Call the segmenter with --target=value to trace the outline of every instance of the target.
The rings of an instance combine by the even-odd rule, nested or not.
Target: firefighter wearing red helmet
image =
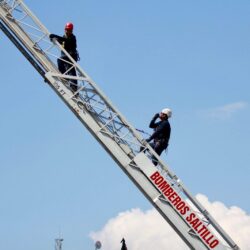
[[[67,23],[65,26],[65,30],[69,30],[73,31],[73,24],[71,23]]]
[[[50,34],[50,37],[51,41],[54,37],[70,55],[75,61],[78,61],[77,42],[75,35],[73,34],[73,30],[74,26],[72,23],[68,22],[65,26],[65,33],[63,36],[59,36],[54,34]],[[76,71],[74,67],[72,67],[72,62],[71,64],[70,60],[64,52],[62,50],[61,55],[61,57],[57,59],[58,67],[59,71],[63,74],[68,70],[67,74],[73,76],[77,76]],[[73,91],[77,91],[77,80],[71,80],[70,82],[70,86]]]

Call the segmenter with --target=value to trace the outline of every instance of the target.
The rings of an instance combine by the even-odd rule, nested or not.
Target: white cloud
[[[159,214],[155,209],[152,209],[144,212],[139,209],[131,209],[131,210],[118,214],[117,216],[109,220],[106,224],[100,231],[91,233],[90,236],[94,241],[99,240],[102,242],[102,250],[116,250],[121,248],[120,242],[123,237],[126,239],[128,250],[149,250],[156,249],[187,250],[189,249],[163,218]],[[249,239],[250,233],[250,215],[248,215],[241,209],[235,206],[227,208],[222,202],[210,202],[206,196],[199,194],[198,193],[197,198],[201,203],[211,214],[222,227],[243,250],[250,250],[250,243]]]
[[[237,102],[229,104],[223,106],[212,109],[208,111],[208,116],[214,118],[220,119],[224,119],[229,118],[238,111],[242,110],[242,109],[246,108],[247,104],[246,102]]]
[[[244,211],[241,208],[234,206],[227,208],[223,203],[219,202],[215,202],[211,203],[206,196],[199,194],[198,193],[197,198],[201,203],[210,213],[222,227],[232,238],[239,245],[242,250],[250,250],[250,243],[249,239],[250,233],[250,215],[249,215]]]

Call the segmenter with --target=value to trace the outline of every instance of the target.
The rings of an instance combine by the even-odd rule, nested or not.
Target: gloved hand
[[[57,36],[54,34],[50,34],[49,36],[50,40],[51,40]]]
[[[154,119],[157,119],[159,117],[159,113],[157,113],[154,115]]]
[[[149,143],[151,140],[150,138],[146,139],[145,141]]]

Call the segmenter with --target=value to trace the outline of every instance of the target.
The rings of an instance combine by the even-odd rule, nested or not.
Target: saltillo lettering
[[[150,178],[156,186],[169,201],[183,217],[188,224],[195,230],[202,240],[206,243],[208,247],[212,249],[216,247],[219,243],[219,241],[211,232],[198,216],[193,212],[192,211],[189,205],[178,195],[167,181],[162,177],[158,171],[155,171],[150,177]]]

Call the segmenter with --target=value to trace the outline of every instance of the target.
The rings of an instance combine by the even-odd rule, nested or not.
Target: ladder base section
[[[150,195],[150,199],[153,204],[160,212],[163,216],[171,225],[174,229],[185,242],[191,249],[212,249],[221,250],[226,249],[225,247],[203,221],[198,216],[196,212],[192,209],[187,200],[183,199],[178,193],[178,191],[170,180],[166,180],[163,176],[146,156],[143,152],[137,155],[134,159],[134,161],[139,168],[140,168],[147,178],[148,179],[144,184],[142,180],[141,186],[146,187],[146,182],[150,180],[151,186],[149,189],[154,189],[158,191],[153,194],[148,190],[143,190]]]

